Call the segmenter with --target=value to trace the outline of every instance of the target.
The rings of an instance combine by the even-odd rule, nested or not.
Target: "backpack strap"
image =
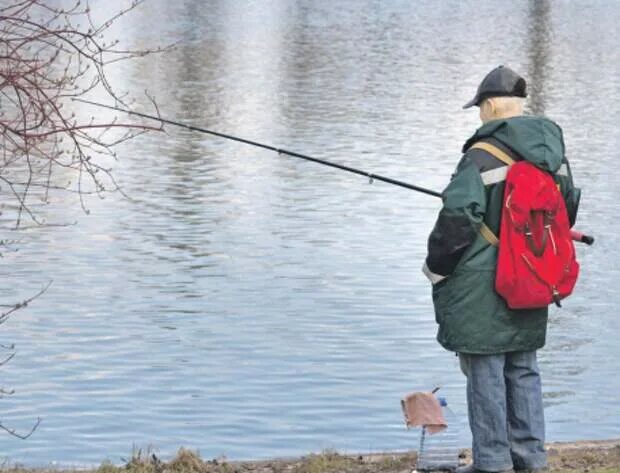
[[[488,226],[483,222],[479,230],[480,233],[487,241],[489,243],[493,246],[498,246],[499,244],[499,240],[498,238]]]
[[[480,141],[473,144],[469,149],[482,149],[507,165],[510,166],[514,164],[515,160],[502,150],[493,144],[486,142]],[[499,242],[498,238],[488,226],[483,222],[480,228],[480,233],[487,242],[493,246],[498,246]]]
[[[508,154],[496,146],[490,143],[480,141],[472,145],[469,149],[481,149],[488,152],[490,154],[507,165],[510,166],[515,163],[515,160],[511,158]]]

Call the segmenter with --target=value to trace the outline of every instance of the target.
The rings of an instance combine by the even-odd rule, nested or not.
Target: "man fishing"
[[[457,468],[457,473],[522,471],[539,471],[546,468],[545,435],[541,382],[536,353],[545,343],[548,307],[511,309],[495,289],[499,237],[508,163],[526,161],[552,176],[564,202],[570,226],[574,225],[581,191],[574,187],[569,165],[564,154],[564,143],[560,127],[549,119],[523,115],[523,104],[526,93],[526,81],[509,68],[501,66],[488,73],[479,86],[476,95],[464,108],[478,106],[482,125],[463,145],[463,157],[442,196],[443,205],[428,241],[428,255],[423,270],[433,284],[432,292],[438,330],[437,339],[443,347],[458,354],[462,370],[467,378],[468,417],[473,439],[473,464]],[[546,241],[545,236],[542,240],[543,251]],[[553,300],[560,304],[556,293]]]

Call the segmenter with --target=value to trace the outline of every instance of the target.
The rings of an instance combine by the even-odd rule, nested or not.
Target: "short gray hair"
[[[509,114],[520,114],[523,112],[525,101],[525,99],[521,97],[511,96],[498,96],[494,97],[490,97],[484,100],[493,100],[495,107],[495,115],[499,117]]]

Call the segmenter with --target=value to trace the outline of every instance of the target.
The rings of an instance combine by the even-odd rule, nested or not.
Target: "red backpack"
[[[473,146],[487,151],[510,166],[507,172],[502,210],[499,242],[485,224],[480,233],[499,247],[495,286],[497,292],[504,298],[511,309],[543,308],[553,302],[560,307],[560,300],[571,294],[577,280],[579,269],[571,236],[568,216],[564,200],[552,176],[529,162],[525,161],[515,162],[501,150],[488,143],[479,142]]]
[[[576,260],[574,246],[570,233],[569,222],[564,200],[552,176],[526,161],[521,161],[514,164],[507,172],[501,221],[498,260],[496,278],[496,290],[506,301],[510,308],[517,309],[545,307],[552,302],[561,307],[560,300],[571,294],[578,276],[579,266]]]

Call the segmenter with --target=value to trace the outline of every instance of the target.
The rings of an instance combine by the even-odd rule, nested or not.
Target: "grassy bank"
[[[224,459],[204,460],[195,452],[181,449],[173,460],[164,462],[152,454],[137,453],[124,465],[118,466],[106,463],[95,469],[89,470],[85,473],[410,473],[415,466],[416,456],[415,452],[410,452],[364,455],[345,455],[330,451],[298,458],[248,462],[229,462]],[[585,472],[590,473],[620,473],[620,440],[607,441],[564,443],[548,444],[550,472],[559,473]],[[68,473],[68,470],[27,469],[18,466],[6,467],[2,468],[3,472],[21,473]],[[470,452],[466,450],[461,454],[463,462],[469,462]]]

